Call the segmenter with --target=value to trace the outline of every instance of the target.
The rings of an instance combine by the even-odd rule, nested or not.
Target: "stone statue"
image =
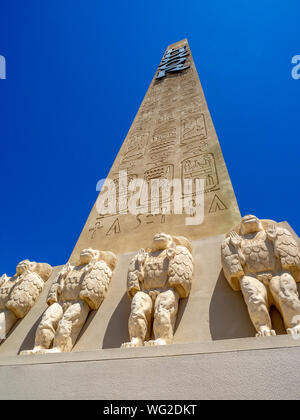
[[[233,289],[237,291],[241,290],[248,308],[249,315],[257,331],[257,336],[272,336],[276,333],[272,328],[269,312],[271,305],[275,306],[281,314],[288,334],[295,335],[300,334],[300,303],[296,283],[300,281],[300,251],[297,243],[290,231],[281,227],[272,221],[260,221],[256,216],[246,215],[241,221],[238,227],[228,234],[221,248],[223,270],[226,278]]]
[[[188,298],[190,292],[193,273],[193,260],[189,241],[183,237],[173,237],[164,233],[159,233],[154,236],[151,249],[147,250],[141,249],[131,262],[129,268],[127,280],[127,288],[129,296],[132,300],[129,327],[130,342],[124,343],[121,347],[133,347],[169,344],[173,342],[174,327],[177,315],[179,298]],[[150,340],[152,332],[152,320],[154,340]]]
[[[18,319],[24,318],[25,316],[34,305],[44,286],[44,284],[49,278],[52,272],[52,267],[48,264],[32,262],[25,260],[20,262],[16,268],[16,274],[10,278],[5,274],[0,278],[0,338],[4,338],[11,329]]]
[[[35,342],[35,346],[33,350],[24,351],[20,354],[52,353],[67,352],[71,351],[82,328],[91,310],[97,310],[100,306],[106,295],[111,278],[116,265],[116,256],[111,252],[107,252],[90,249],[84,249],[80,254],[80,260],[79,265],[75,266],[68,264],[62,269],[58,277],[57,282],[53,284],[49,292],[47,302],[49,307],[45,312],[39,325],[36,332]]]

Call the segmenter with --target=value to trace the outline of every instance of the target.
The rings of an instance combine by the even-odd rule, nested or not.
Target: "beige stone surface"
[[[95,204],[70,259],[71,263],[77,260],[80,250],[86,247],[98,249],[110,250],[118,254],[134,251],[142,247],[145,242],[149,243],[156,232],[165,231],[172,235],[182,235],[192,240],[225,233],[240,220],[240,214],[236,200],[217,137],[187,40],[183,40],[167,48],[175,48],[185,45],[189,54],[185,63],[191,67],[178,73],[169,74],[158,82],[155,75],[152,82],[112,167],[108,177],[117,183],[120,170],[128,172],[128,182],[137,178],[143,179],[149,183],[154,179],[180,180],[201,178],[205,180],[204,213],[204,222],[196,228],[185,224],[186,214],[147,214],[123,214],[99,216]],[[118,201],[122,202],[122,195]],[[191,202],[195,199],[191,195]],[[103,177],[107,174],[98,174]]]
[[[89,399],[107,400],[107,406],[114,400],[124,399],[129,400],[128,405],[132,405],[132,400],[139,399],[148,401],[153,399],[169,401],[169,400],[230,399],[300,399],[298,363],[300,356],[299,342],[286,335],[284,336],[227,340],[222,340],[217,342],[123,349],[102,350],[91,352],[50,354],[44,355],[5,357],[0,357],[0,399]]]
[[[172,344],[174,336],[174,329],[178,311],[179,299],[188,297],[190,292],[193,274],[193,258],[191,252],[191,245],[185,237],[173,237],[164,233],[159,233],[154,236],[151,247],[146,251],[142,248],[130,263],[127,278],[127,293],[132,300],[129,321],[129,330],[130,342],[123,343],[122,347],[130,347],[151,346]]]
[[[247,215],[241,221],[238,227],[230,232],[222,245],[222,264],[226,278],[234,290],[241,290],[248,308],[248,312],[257,332],[257,336],[268,336],[276,334],[272,327],[272,322],[269,314],[271,306],[275,307],[281,314],[288,334],[300,336],[300,302],[296,282],[300,280],[300,249],[296,239],[290,231],[281,227],[277,223],[270,221],[261,221],[253,215]]]
[[[36,331],[35,340],[35,345],[33,349],[23,351],[22,354],[25,355],[40,353],[46,353],[69,352],[73,347],[81,330],[85,323],[90,311],[98,309],[106,296],[108,288],[116,262],[116,256],[110,252],[101,252],[97,250],[89,249],[83,249],[80,254],[80,260],[76,266],[72,266],[68,263],[59,273],[57,281],[52,285],[48,295],[47,302],[49,307],[44,313]]]

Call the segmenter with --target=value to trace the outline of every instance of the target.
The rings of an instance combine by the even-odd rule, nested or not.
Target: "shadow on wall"
[[[29,350],[34,348],[35,341],[35,337],[38,325],[40,324],[43,314],[37,319],[37,320],[31,328],[30,330],[24,339],[19,350],[18,354],[23,351],[25,350]]]
[[[174,336],[176,333],[177,329],[179,326],[183,315],[186,307],[189,301],[190,296],[184,299],[180,299],[179,302],[178,312],[175,324],[174,331]]]
[[[103,349],[114,348],[119,348],[125,342],[129,342],[128,322],[131,310],[131,301],[126,292],[122,298],[112,315],[109,322],[104,336],[103,343]],[[184,312],[186,306],[188,302],[188,299],[182,299],[179,304],[178,314],[177,317],[174,332],[175,334],[179,325]],[[155,338],[152,335],[151,339]]]
[[[21,323],[22,319],[17,319],[17,320],[11,329],[6,335],[6,338],[4,339],[0,339],[0,345],[5,342],[5,340],[9,338],[10,336],[15,330],[19,325]]]
[[[126,293],[125,293],[114,311],[107,326],[103,340],[103,349],[115,348],[119,348],[125,342],[129,342],[128,321],[130,315],[131,307],[131,303],[130,299]]]
[[[97,311],[91,311],[89,314],[87,319],[78,336],[76,341],[74,345],[74,347],[84,334],[92,322],[94,318],[96,315]]]
[[[255,329],[251,322],[245,302],[241,292],[236,292],[232,290],[224,276],[223,271],[221,271],[212,296],[209,312],[210,322],[210,331],[213,340],[231,339],[253,337],[256,335]],[[282,319],[278,311],[274,307],[271,310],[271,316],[273,327],[278,335],[286,334]]]

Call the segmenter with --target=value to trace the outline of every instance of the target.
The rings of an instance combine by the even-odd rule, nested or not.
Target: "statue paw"
[[[165,341],[167,340],[161,339],[157,339],[155,340],[151,340],[144,343],[144,346],[150,347],[151,346],[156,346],[165,345],[169,344]]]
[[[262,327],[258,333],[257,332],[256,337],[265,337],[276,336],[276,332],[274,330],[264,327]]]
[[[48,349],[44,350],[44,353],[51,354],[58,353],[62,353],[62,350],[58,349],[60,348],[55,347],[51,349]]]
[[[48,349],[45,349],[40,347],[36,347],[33,349],[29,350],[25,350],[21,352],[20,351],[20,355],[27,355],[42,354],[46,353]]]
[[[287,329],[287,334],[292,336],[294,338],[299,339],[300,337],[300,325],[297,325],[297,326],[290,328]]]
[[[126,342],[121,345],[121,348],[129,348],[142,347],[144,344],[142,340],[137,338],[133,338],[130,342]]]

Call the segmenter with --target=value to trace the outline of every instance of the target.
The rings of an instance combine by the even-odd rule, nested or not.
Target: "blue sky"
[[[0,271],[13,275],[17,262],[25,258],[57,265],[65,263],[74,246],[97,196],[96,181],[106,176],[134,118],[167,45],[187,37],[218,135],[242,214],[253,213],[260,217],[287,221],[300,234],[299,201],[299,118],[300,80],[291,79],[292,57],[300,53],[300,2],[295,0],[209,0],[138,1],[54,0],[49,1],[31,0],[1,0],[0,25],[0,52],[7,60],[7,80],[0,80],[1,197],[0,218],[1,240]]]

